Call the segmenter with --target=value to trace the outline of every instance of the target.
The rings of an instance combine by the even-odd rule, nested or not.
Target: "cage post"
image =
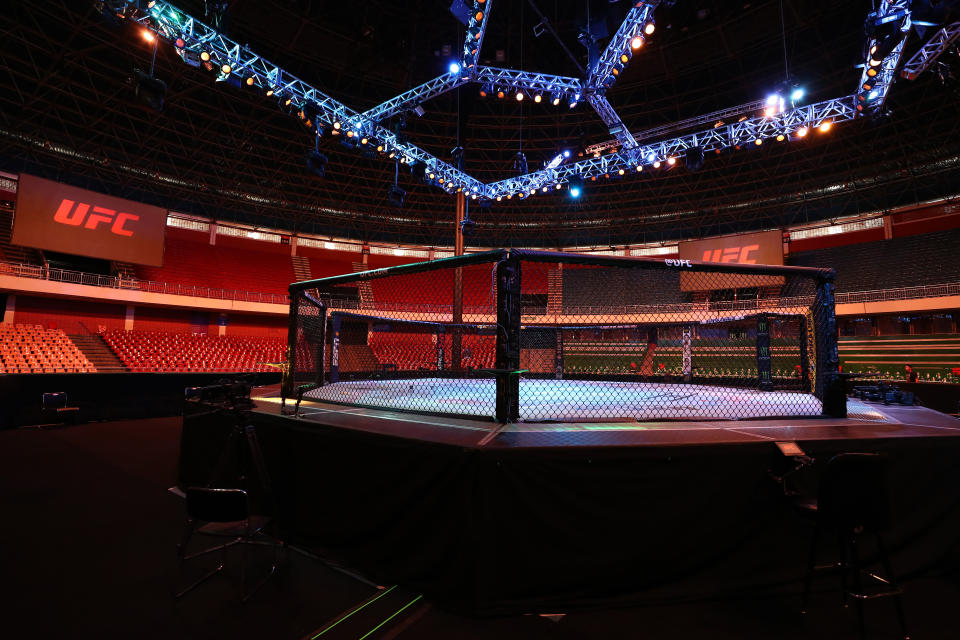
[[[817,292],[814,304],[813,313],[816,336],[815,344],[817,365],[815,389],[815,394],[822,402],[824,415],[839,418],[846,418],[846,398],[843,380],[839,374],[838,331],[835,314],[834,275],[831,271],[830,275],[817,279]]]
[[[520,357],[521,301],[521,276],[520,261],[517,256],[509,253],[498,262],[496,270],[497,293],[496,310],[498,327],[496,345],[496,420],[501,423],[518,421],[519,415],[519,377]]]
[[[558,380],[563,379],[564,360],[563,355],[563,329],[559,327],[555,329],[556,336],[554,356],[554,377]]]
[[[285,406],[286,399],[293,397],[295,382],[295,375],[297,363],[296,356],[296,349],[299,302],[299,293],[290,293],[290,304],[288,318],[288,331],[286,367],[282,373],[281,396],[281,407]]]
[[[693,326],[687,325],[682,328],[682,370],[683,382],[688,384],[692,382],[692,338]]]
[[[756,333],[756,339],[755,343],[758,373],[758,386],[761,391],[773,391],[773,386],[771,364],[770,339],[770,331],[769,318],[764,314],[758,314],[757,318]]]
[[[339,314],[331,314],[331,336],[330,359],[330,382],[333,383],[339,382],[339,359],[342,319]]]

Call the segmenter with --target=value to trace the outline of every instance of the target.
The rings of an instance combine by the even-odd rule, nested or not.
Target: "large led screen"
[[[12,244],[84,256],[162,267],[167,213],[164,209],[98,193],[29,175],[21,174],[19,178],[12,238]]]
[[[706,262],[744,264],[783,265],[783,254],[782,231],[774,230],[755,233],[718,237],[701,240],[683,241],[678,244],[678,258]],[[681,290],[688,291],[709,289],[713,290],[739,288],[743,287],[743,277],[733,274],[712,274],[708,279],[700,275],[696,278],[691,278],[689,274],[681,273]],[[775,286],[782,285],[784,281],[780,276],[757,276],[750,280],[753,286]]]

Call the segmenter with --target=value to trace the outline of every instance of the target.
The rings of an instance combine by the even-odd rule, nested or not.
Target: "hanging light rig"
[[[705,153],[733,147],[752,146],[766,138],[801,139],[812,129],[825,133],[836,124],[876,110],[883,103],[903,51],[904,34],[910,27],[910,0],[882,0],[870,19],[879,27],[869,45],[869,55],[857,94],[801,106],[783,104],[774,115],[753,117],[650,144],[640,144],[604,96],[630,63],[634,63],[656,32],[654,13],[661,0],[635,1],[627,16],[583,79],[484,66],[479,61],[493,0],[466,0],[470,10],[462,54],[444,74],[360,113],[266,60],[169,3],[159,0],[144,4],[141,0],[103,0],[104,12],[137,23],[171,45],[185,62],[215,72],[220,80],[235,80],[239,87],[260,91],[297,115],[311,113],[312,117],[300,118],[320,135],[345,135],[363,153],[375,148],[376,153],[411,167],[419,165],[432,181],[449,193],[469,193],[472,200],[499,201],[542,191],[544,187],[569,184],[573,181],[634,172],[688,156],[688,149]],[[618,142],[619,151],[561,164],[486,184],[409,142],[402,133],[388,129],[380,123],[467,83],[481,84],[481,94],[503,98],[512,95],[520,106],[526,101],[575,108],[583,99],[590,104]]]

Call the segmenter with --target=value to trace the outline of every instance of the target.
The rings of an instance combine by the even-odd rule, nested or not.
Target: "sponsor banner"
[[[21,173],[19,180],[11,244],[34,248],[116,261],[157,266],[163,266],[164,245],[167,211],[161,208],[102,194]]]
[[[689,260],[707,262],[741,264],[783,265],[783,250],[782,231],[774,230],[762,232],[719,237],[700,240],[682,241],[678,243],[678,261]],[[751,276],[748,283],[740,274],[700,274],[695,277],[691,274],[681,274],[680,284],[683,291],[729,289],[751,287],[778,286],[784,283],[783,276]]]

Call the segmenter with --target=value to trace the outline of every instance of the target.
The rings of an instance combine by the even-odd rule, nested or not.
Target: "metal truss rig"
[[[900,62],[911,24],[911,0],[882,0],[876,11],[868,16],[876,33],[867,42],[867,54],[860,80],[860,88],[856,97],[856,109],[863,113],[874,113],[880,110],[896,77],[896,69]],[[889,46],[891,42],[896,42],[895,46]]]
[[[909,80],[914,80],[927,69],[960,38],[960,22],[956,22],[938,30],[936,34],[925,44],[916,53],[904,66],[901,72],[901,76]]]
[[[698,148],[705,152],[802,136],[824,124],[850,120],[858,116],[857,94],[793,109],[771,117],[755,118],[641,146],[621,120],[604,95],[632,56],[631,41],[643,37],[644,26],[652,23],[652,13],[661,0],[637,1],[597,62],[588,70],[586,82],[575,78],[477,65],[492,0],[473,0],[473,13],[468,24],[461,69],[436,77],[361,114],[231,40],[167,2],[138,0],[102,0],[97,3],[104,11],[134,21],[172,43],[185,60],[188,55],[226,76],[237,75],[279,101],[286,101],[311,114],[318,133],[325,128],[353,135],[354,139],[368,138],[385,154],[412,165],[422,162],[426,179],[450,193],[461,191],[472,199],[495,200],[517,196],[521,198],[560,187],[571,180],[642,171],[645,166],[658,167],[663,163],[673,163],[689,149]],[[556,104],[563,100],[571,107],[584,97],[608,126],[622,149],[618,152],[485,184],[399,136],[379,123],[426,100],[471,82],[547,96]],[[903,46],[902,41],[883,63],[884,96],[892,80]],[[908,10],[909,1],[883,2],[877,14],[884,16]]]

